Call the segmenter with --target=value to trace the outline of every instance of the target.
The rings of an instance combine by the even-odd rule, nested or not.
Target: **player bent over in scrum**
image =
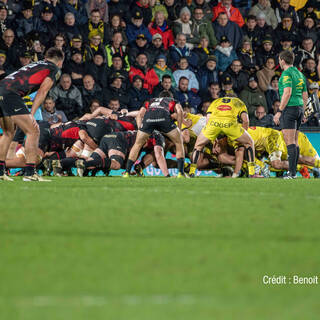
[[[126,166],[126,171],[122,177],[129,177],[133,165],[139,155],[141,149],[155,129],[157,130],[165,135],[175,144],[178,170],[178,178],[182,178],[185,177],[184,172],[184,150],[181,132],[181,128],[183,116],[183,111],[181,105],[174,100],[169,92],[163,92],[159,98],[155,98],[148,102],[141,108],[137,119],[138,131],[135,143],[130,152]],[[171,117],[174,112],[177,114],[178,129]]]
[[[225,98],[220,98],[211,103],[207,112],[207,124],[202,130],[197,139],[192,158],[192,164],[190,170],[190,176],[194,176],[196,170],[199,157],[203,149],[210,141],[214,142],[217,137],[222,134],[228,136],[231,140],[235,140],[242,144],[245,148],[245,155],[248,162],[248,167],[249,177],[255,177],[254,154],[254,144],[252,139],[246,130],[248,128],[249,124],[247,109],[244,103],[240,99],[232,97],[223,97]],[[234,172],[233,177],[238,177],[241,172]],[[238,121],[239,118],[242,122],[242,126]]]

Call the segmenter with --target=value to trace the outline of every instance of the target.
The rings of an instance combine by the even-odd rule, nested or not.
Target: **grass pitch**
[[[24,183],[17,177],[15,183],[0,183],[0,320],[97,320],[104,319],[127,320],[144,320],[281,319],[318,319],[320,312],[320,285],[263,285],[263,275],[304,276],[320,275],[319,243],[320,239],[320,180],[234,179],[201,178],[184,180],[159,178],[126,179],[112,178],[54,178],[52,183]]]

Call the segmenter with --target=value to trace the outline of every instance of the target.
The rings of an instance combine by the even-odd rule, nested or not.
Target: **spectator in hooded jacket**
[[[239,10],[239,9],[236,8],[232,6],[232,0],[221,0],[223,1],[219,2],[217,6],[213,7],[213,17],[212,21],[213,21],[218,17],[219,13],[223,12],[227,13],[228,16],[230,21],[234,22],[240,26],[238,27],[242,27],[244,24],[244,20]]]
[[[220,40],[220,44],[215,48],[214,54],[217,58],[217,71],[220,72],[224,72],[235,59],[237,59],[237,55],[234,49],[229,40],[226,36],[222,36]]]
[[[188,60],[184,57],[182,57],[179,62],[178,65],[178,69],[172,73],[175,80],[175,83],[179,83],[180,77],[184,77],[188,79],[188,90],[192,90],[196,93],[199,89],[199,84],[197,78],[195,74],[192,70],[189,69],[189,65]]]
[[[162,42],[165,49],[167,49],[172,45],[174,44],[174,38],[172,30],[169,27],[164,14],[162,11],[156,11],[155,13],[154,22],[151,22],[148,27],[149,31],[150,32],[152,36],[156,34],[160,34],[162,38]]]

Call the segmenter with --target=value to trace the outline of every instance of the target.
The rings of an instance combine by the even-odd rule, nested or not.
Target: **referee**
[[[306,82],[304,75],[295,67],[293,67],[294,55],[291,51],[282,51],[279,56],[279,62],[280,66],[283,70],[282,74],[279,80],[279,92],[281,101],[280,102],[279,110],[274,117],[274,123],[278,126],[280,122],[284,139],[287,146],[288,153],[289,171],[285,177],[285,179],[292,179],[296,178],[296,169],[299,156],[298,135],[298,131],[304,117],[304,110],[306,106],[308,97]]]

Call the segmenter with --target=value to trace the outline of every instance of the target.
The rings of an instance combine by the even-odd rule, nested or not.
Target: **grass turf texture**
[[[320,262],[319,247],[320,232],[319,223],[319,180],[241,179],[225,179],[203,178],[196,179],[136,178],[70,178],[56,178],[50,183],[24,183],[17,177],[15,183],[0,183],[1,210],[0,221],[0,318],[13,320],[108,319],[124,320],[165,319],[201,320],[224,319],[318,319],[320,312],[320,285],[263,285],[262,280],[263,275],[309,276],[318,275]]]

